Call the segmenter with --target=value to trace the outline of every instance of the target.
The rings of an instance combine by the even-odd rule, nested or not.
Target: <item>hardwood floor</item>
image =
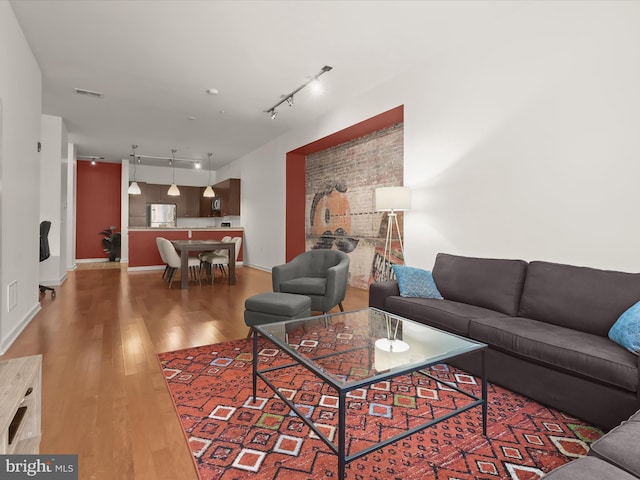
[[[247,267],[238,267],[238,285],[231,286],[217,279],[213,287],[205,281],[202,286],[192,283],[187,292],[176,288],[169,289],[161,279],[161,271],[127,273],[126,269],[93,269],[85,267],[69,274],[68,280],[57,289],[57,298],[41,297],[42,309],[2,358],[6,359],[41,353],[43,357],[43,434],[40,452],[79,454],[79,478],[85,480],[139,479],[144,480],[197,480],[197,475],[156,357],[157,353],[242,338],[249,332],[243,321],[244,299],[249,296],[271,290],[271,274]],[[366,307],[368,299],[367,291],[349,287],[344,305],[347,310]]]

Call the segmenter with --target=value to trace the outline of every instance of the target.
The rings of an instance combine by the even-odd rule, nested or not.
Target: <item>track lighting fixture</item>
[[[128,194],[133,195],[137,195],[141,194],[141,190],[139,186],[136,181],[136,160],[135,149],[139,147],[136,145],[132,145],[132,155],[131,155],[133,163],[134,169],[134,178],[128,189]],[[140,160],[139,156],[137,162],[139,162]]]
[[[167,160],[169,162],[169,166],[173,166],[175,164],[179,169],[181,165],[187,164],[192,167],[196,169],[201,168],[201,161],[196,159],[186,158],[159,156],[146,155],[140,154],[136,154],[137,163],[140,163],[140,159],[147,159],[151,160],[150,164],[158,163],[160,162],[153,162],[153,160],[161,161],[163,166]]]
[[[203,197],[207,197],[210,198],[215,196],[215,193],[211,185],[211,161],[212,153],[208,153],[208,158],[209,174],[208,183],[206,188],[203,193]]]
[[[175,153],[178,149],[172,149],[172,158],[170,161],[170,165],[172,165],[173,169],[172,183],[167,193],[170,196],[177,196],[181,195],[179,189],[175,183]]]
[[[329,71],[333,68],[329,66],[324,66],[319,73],[312,77],[306,82],[288,94],[284,95],[282,99],[277,103],[270,108],[264,111],[267,113],[269,113],[272,120],[276,118],[277,114],[276,108],[285,102],[291,107],[293,105],[293,101],[294,95],[311,83],[317,81],[320,76]]]

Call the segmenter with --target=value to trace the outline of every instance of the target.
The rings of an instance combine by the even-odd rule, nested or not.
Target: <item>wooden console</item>
[[[36,355],[7,360],[0,360],[0,454],[38,454],[41,436],[41,395],[42,355]]]

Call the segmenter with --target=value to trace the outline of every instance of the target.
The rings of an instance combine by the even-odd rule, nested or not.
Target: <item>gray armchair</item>
[[[340,251],[325,249],[316,249],[302,253],[287,263],[273,267],[272,272],[273,291],[287,293],[304,295],[311,298],[311,311],[326,313],[337,305],[344,311],[342,304],[346,294],[346,288],[348,280],[350,259],[348,255]]]

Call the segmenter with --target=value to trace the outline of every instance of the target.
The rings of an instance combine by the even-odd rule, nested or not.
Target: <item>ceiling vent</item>
[[[104,94],[99,92],[78,88],[73,88],[74,92],[77,94],[90,96],[98,98],[103,98]]]

